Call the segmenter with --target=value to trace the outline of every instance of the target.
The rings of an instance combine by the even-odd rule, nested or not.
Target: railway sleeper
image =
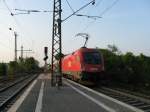
[[[134,103],[138,102],[137,103],[140,101],[132,98],[128,98],[123,101],[125,102],[131,102],[132,103],[133,101],[133,104],[135,100],[136,102]]]
[[[145,103],[141,102],[137,103],[134,103],[130,105],[138,107],[144,105],[145,105]]]
[[[150,109],[146,109],[145,112],[150,112]]]
[[[120,99],[121,101],[125,101],[128,100],[126,101],[130,100],[128,101],[132,100],[124,96],[121,96]]]
[[[132,101],[127,101],[127,103],[132,104],[138,103],[140,101],[136,100],[130,100]]]
[[[147,105],[137,106],[141,109],[150,109],[150,105],[148,104]]]

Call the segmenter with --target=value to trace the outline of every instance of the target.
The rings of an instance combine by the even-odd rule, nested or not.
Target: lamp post
[[[15,44],[14,55],[15,53],[14,57],[14,61],[18,62],[17,61],[17,36],[18,36],[16,32],[17,31],[15,31],[11,28],[8,29],[14,32],[15,42]]]

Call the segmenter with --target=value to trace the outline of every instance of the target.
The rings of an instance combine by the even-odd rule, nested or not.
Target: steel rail
[[[6,97],[3,101],[0,102],[0,111],[2,111],[6,109],[7,109],[7,107],[9,104],[10,103],[24,90],[25,90],[25,88],[39,75],[35,75],[31,77],[26,79],[27,80],[21,81],[22,82],[18,83],[19,85],[18,89],[14,90],[12,94],[11,95]],[[8,90],[7,88],[6,92]],[[11,89],[10,87],[9,89]]]
[[[92,88],[95,90],[106,95],[118,100],[130,105],[137,108],[142,110],[146,112],[150,112],[150,100],[137,96],[134,95],[129,92],[128,93],[123,91],[116,90],[111,88],[105,87],[101,87],[99,88]]]

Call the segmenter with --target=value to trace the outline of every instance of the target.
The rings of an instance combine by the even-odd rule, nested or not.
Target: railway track
[[[149,96],[145,96],[145,94],[142,98],[142,95],[140,96],[132,94],[134,93],[127,90],[121,89],[113,89],[108,87],[104,87],[100,86],[101,87],[87,87],[101,93],[111,97],[117,100],[125,103],[132,106],[144,111],[145,112],[150,112],[150,98]],[[68,80],[72,81],[73,80],[67,79]],[[65,77],[64,79],[66,79]],[[83,86],[85,86],[84,84]]]
[[[34,76],[26,77],[23,79],[21,79],[21,80],[14,83],[13,83],[0,91],[0,112],[4,112],[8,110],[7,109],[12,105],[12,102],[14,102],[14,99],[27,87],[30,83],[31,82],[39,75],[32,75]]]
[[[13,79],[15,80],[7,80],[1,83],[0,90],[0,92],[2,92],[6,90],[7,89],[8,89],[18,83],[19,83],[24,80],[30,77],[28,76],[24,76],[24,77]]]
[[[118,100],[130,105],[132,105],[132,106],[142,110],[145,112],[150,112],[150,100],[148,99],[143,98],[138,96],[132,95],[130,93],[126,93],[123,91],[124,92],[117,90],[116,90],[109,88],[105,87],[102,87],[98,88],[92,88],[95,90],[106,95]]]
[[[1,89],[6,88],[6,86],[12,85],[12,84],[17,82],[23,79],[24,79],[24,78],[29,76],[29,74],[23,74],[21,75],[16,75],[12,77],[8,76],[1,77],[0,80],[0,92],[1,90]]]

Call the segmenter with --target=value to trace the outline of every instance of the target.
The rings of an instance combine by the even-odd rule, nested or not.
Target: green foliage
[[[22,63],[24,67],[23,69],[27,72],[34,72],[38,70],[39,68],[38,64],[39,65],[38,61],[37,61],[32,57],[28,58],[26,58]]]
[[[58,60],[63,57],[64,57],[64,56],[63,52],[62,54],[59,53],[55,55],[56,60]]]
[[[121,54],[121,52],[118,48],[117,46],[113,45],[108,45],[108,50],[112,52],[112,53]]]
[[[105,74],[108,75],[111,80],[112,83],[122,83],[127,85],[131,85],[132,87],[137,88],[139,87],[149,89],[150,87],[150,57],[144,56],[146,55],[140,54],[139,56],[135,56],[133,53],[129,52],[125,53],[127,54],[116,53],[118,52],[118,48],[117,47],[113,45],[109,45],[108,47],[110,48],[106,49],[100,49],[100,51],[103,55],[104,59],[105,70]]]
[[[7,73],[7,64],[3,63],[0,63],[0,76],[5,76]]]
[[[8,65],[8,74],[13,75],[15,74],[17,70],[18,64],[16,61],[11,61]]]
[[[21,74],[28,73],[38,72],[40,69],[38,65],[39,65],[38,61],[33,58],[34,57],[30,57],[25,59],[21,59],[17,62],[15,61],[11,61],[7,64],[9,65],[3,64],[5,63],[0,63],[0,75],[4,75],[8,74],[11,78],[12,77],[17,74]]]
[[[114,53],[118,51],[118,48],[114,45],[108,45],[108,49],[112,52]]]

